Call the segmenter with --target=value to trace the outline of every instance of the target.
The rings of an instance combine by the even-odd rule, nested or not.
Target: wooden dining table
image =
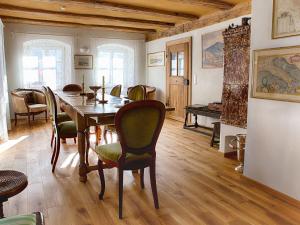
[[[125,98],[121,98],[109,95],[105,95],[105,98],[108,102],[104,104],[99,103],[94,100],[89,100],[86,96],[82,96],[77,92],[70,92],[56,91],[55,93],[59,99],[61,103],[61,107],[76,123],[77,129],[79,160],[79,178],[81,182],[87,182],[87,174],[92,171],[98,169],[97,165],[87,165],[85,157],[86,157],[86,133],[87,129],[91,126],[96,126],[112,124],[114,117],[117,112],[124,104],[124,100],[129,100]],[[172,107],[166,107],[166,111],[173,111],[176,109]]]
[[[100,104],[94,100],[89,100],[86,96],[82,96],[77,92],[70,92],[56,91],[55,95],[56,94],[61,104],[61,108],[76,122],[78,137],[79,166],[79,178],[81,182],[87,182],[87,174],[92,171],[97,169],[96,165],[91,166],[86,164],[85,154],[86,150],[86,131],[90,126],[103,125],[111,124],[113,120],[115,115],[120,107],[124,105],[124,98],[115,97],[110,95],[105,95],[105,100],[108,100],[108,102],[104,104]]]

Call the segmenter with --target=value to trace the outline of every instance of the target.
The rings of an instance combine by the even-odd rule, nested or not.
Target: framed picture
[[[299,35],[300,35],[300,7],[299,0],[273,0],[273,26],[272,37],[273,39],[292,36]]]
[[[74,58],[75,69],[93,69],[93,56],[91,55],[75,55]]]
[[[224,39],[222,34],[223,30],[220,30],[202,35],[202,68],[206,69],[223,68],[224,64]]]
[[[148,66],[149,67],[164,66],[165,64],[165,53],[163,50],[162,52],[150,53],[148,55],[148,60],[147,58],[148,64],[147,62]]]
[[[300,46],[294,46],[296,47],[291,47],[271,49],[259,50],[254,51],[253,58],[253,70],[252,97],[257,98],[270,99],[275,100],[296,102],[300,102]]]

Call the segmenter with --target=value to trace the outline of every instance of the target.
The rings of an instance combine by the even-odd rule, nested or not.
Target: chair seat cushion
[[[71,121],[67,121],[59,123],[58,127],[60,136],[62,137],[60,138],[68,138],[77,137],[77,130],[75,122]]]
[[[45,104],[31,104],[33,105],[28,105],[29,111],[32,112],[41,112],[47,110],[47,105]]]
[[[36,225],[37,219],[35,214],[31,214],[27,215],[20,215],[7,218],[0,219],[0,225]]]
[[[122,151],[120,143],[113,143],[111,144],[104,145],[98,146],[96,147],[95,151],[102,160],[107,160],[115,162],[119,162],[118,161],[121,155]],[[128,162],[137,161],[141,161],[149,159],[151,159],[151,154],[147,153],[137,155],[139,154],[137,154],[127,153],[126,156],[125,161]]]
[[[72,121],[72,120],[68,114],[64,112],[60,112],[62,113],[58,113],[57,116],[58,123],[64,122],[67,121]]]

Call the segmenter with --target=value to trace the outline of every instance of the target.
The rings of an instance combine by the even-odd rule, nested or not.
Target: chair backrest
[[[58,125],[57,114],[58,114],[57,109],[57,105],[55,96],[53,92],[50,87],[47,87],[46,89],[48,94],[48,98],[50,106],[50,112],[52,116],[53,125],[56,127]]]
[[[44,94],[46,99],[46,103],[50,114],[51,119],[52,119],[53,113],[51,105],[51,102],[48,90],[48,88],[44,86],[42,86],[42,90]]]
[[[147,99],[146,98],[146,90],[144,86],[142,85],[138,85],[133,87],[128,90],[128,98],[133,101],[138,101]]]
[[[114,86],[111,91],[110,94],[111,95],[116,97],[120,97],[121,93],[122,85],[116,85],[118,86]]]
[[[122,107],[117,113],[115,117],[115,124],[118,135],[122,149],[122,156],[120,159],[125,157],[126,153],[141,154],[150,153],[155,157],[155,148],[160,132],[162,128],[165,116],[165,105],[159,101],[151,100],[146,100],[144,101],[139,101],[130,103]]]
[[[71,91],[76,92],[81,92],[82,90],[82,89],[81,85],[75,84],[67,84],[69,85],[65,85],[63,88],[63,91],[68,91],[73,92]]]

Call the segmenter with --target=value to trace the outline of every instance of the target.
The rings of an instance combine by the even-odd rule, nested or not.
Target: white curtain
[[[123,45],[115,44],[104,44],[97,47],[96,63],[95,64],[96,69],[95,73],[96,77],[96,83],[101,84],[102,80],[102,76],[105,76],[106,87],[112,87],[121,84],[124,91],[129,87],[134,85],[135,81],[134,70],[134,49]]]
[[[61,89],[65,84],[70,83],[71,79],[71,47],[62,42],[54,40],[44,39],[39,39],[37,40],[31,40],[23,43],[22,71],[23,83],[23,87],[34,88],[39,88],[44,85],[49,86],[53,89]]]
[[[8,139],[7,128],[7,113],[8,97],[7,84],[7,80],[5,64],[4,44],[3,24],[2,23],[0,19],[0,143],[5,141]]]

